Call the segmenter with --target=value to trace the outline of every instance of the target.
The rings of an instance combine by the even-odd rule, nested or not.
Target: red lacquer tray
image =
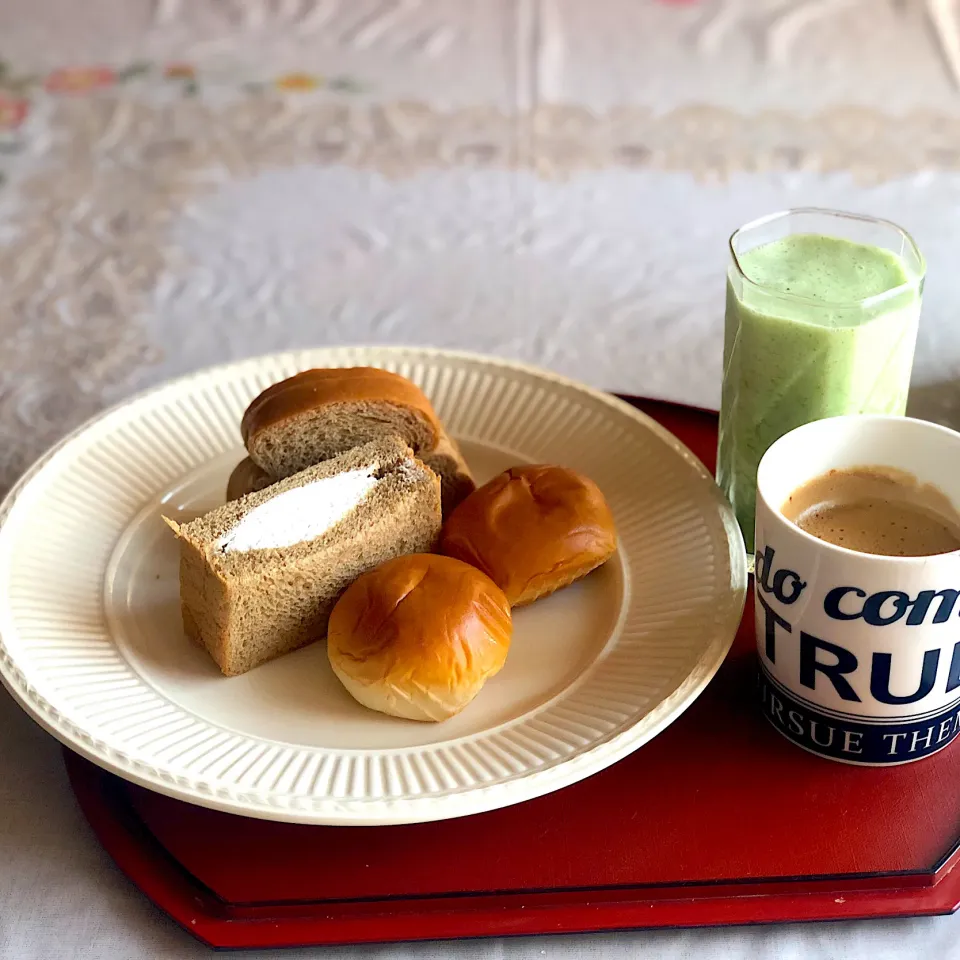
[[[311,827],[245,819],[185,804],[132,786],[67,752],[67,766],[78,799],[97,836],[125,873],[154,903],[197,937],[214,946],[234,948],[510,935],[652,927],[951,913],[960,903],[960,869],[955,869],[960,838],[960,750],[955,745],[925,762],[886,769],[856,768],[809,756],[776,734],[761,717],[756,699],[752,606],[749,602],[735,646],[716,678],[693,706],[663,734],[621,763],[568,789],[517,806],[459,820],[397,827]],[[716,434],[715,415],[660,403],[637,401],[712,467]]]

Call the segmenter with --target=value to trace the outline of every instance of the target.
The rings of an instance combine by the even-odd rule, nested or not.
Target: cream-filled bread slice
[[[468,467],[456,443],[447,434],[442,434],[436,448],[429,453],[420,453],[419,458],[440,478],[442,508],[445,519],[458,504],[477,488]],[[263,489],[277,481],[248,457],[239,463],[230,476],[227,487],[226,500],[235,500],[249,493]]]
[[[181,543],[180,590],[183,621],[187,636],[204,646],[226,676],[239,675],[271,659],[325,637],[329,614],[340,593],[360,575],[397,556],[433,550],[441,528],[440,482],[400,439],[386,438],[356,448],[225,505],[183,526],[168,520]]]

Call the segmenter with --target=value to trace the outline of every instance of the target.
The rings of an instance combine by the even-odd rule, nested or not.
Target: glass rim
[[[884,302],[909,290],[918,289],[923,282],[926,274],[926,261],[917,244],[909,232],[895,223],[886,219],[827,208],[809,207],[797,207],[784,209],[755,219],[737,228],[728,238],[728,247],[733,264],[740,278],[751,287],[765,292],[779,299],[816,306],[822,309],[827,307],[865,308]],[[779,219],[798,214],[820,215],[886,226],[897,232],[909,246],[918,261],[919,271],[915,277],[902,284],[872,296],[852,301],[828,301],[785,292],[756,281],[747,275],[738,257],[735,247],[736,238],[745,231],[759,227]]]

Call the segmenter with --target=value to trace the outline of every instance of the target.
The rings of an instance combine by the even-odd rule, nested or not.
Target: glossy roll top
[[[440,551],[480,568],[501,588],[513,606],[530,603],[579,579],[606,561],[616,551],[617,539],[613,518],[602,492],[593,481],[571,469],[548,465],[533,465],[514,468],[502,473],[467,497],[453,512],[443,529]]]
[[[331,614],[328,631],[328,654],[332,668],[351,695],[364,706],[393,716],[422,721],[441,721],[456,714],[471,702],[486,681],[501,669],[510,646],[512,622],[508,601],[500,589],[482,572],[460,561],[439,555],[417,554],[393,559],[355,581],[343,594]]]

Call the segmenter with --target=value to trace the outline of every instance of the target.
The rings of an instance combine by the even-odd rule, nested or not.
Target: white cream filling
[[[374,466],[366,469],[350,471],[318,480],[275,496],[256,507],[244,516],[237,525],[219,539],[215,545],[222,551],[244,551],[256,549],[287,547],[319,537],[350,513],[370,492],[379,481],[373,474]]]

